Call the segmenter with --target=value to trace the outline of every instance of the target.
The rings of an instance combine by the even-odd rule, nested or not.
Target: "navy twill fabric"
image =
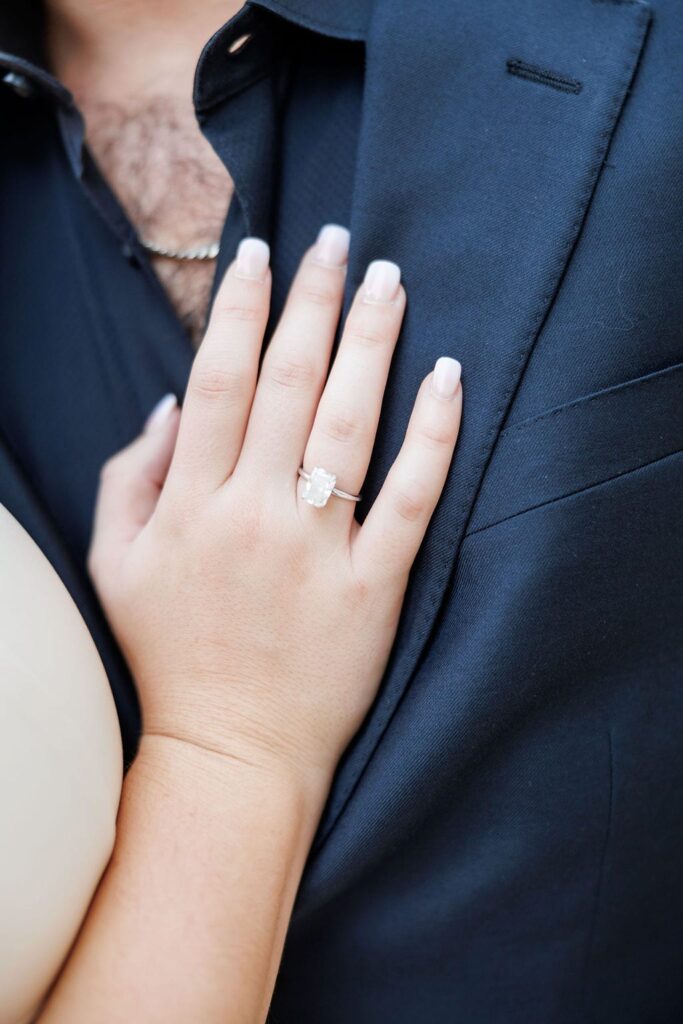
[[[227,217],[217,280],[245,232],[262,235],[272,243],[276,316],[298,260],[324,221],[347,223],[353,230],[347,301],[371,258],[396,259],[410,297],[360,516],[365,514],[399,446],[417,385],[439,354],[462,359],[466,397],[462,435],[448,484],[411,578],[397,641],[377,701],[340,765],[299,895],[272,1009],[273,1024],[673,1024],[683,1019],[683,530],[683,8],[677,0],[452,0],[352,0],[263,0],[249,5],[207,44],[197,70],[194,101],[201,127],[230,170],[239,194]],[[39,7],[8,4],[0,20],[0,350],[0,497],[46,552],[80,605],[107,667],[130,760],[139,728],[134,690],[87,581],[84,565],[99,465],[134,435],[154,402],[166,391],[182,393],[193,354],[130,225],[84,148],[81,115],[41,61]],[[229,56],[230,42],[246,33],[248,46]]]

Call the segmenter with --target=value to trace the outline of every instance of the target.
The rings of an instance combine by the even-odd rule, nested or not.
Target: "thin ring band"
[[[316,467],[309,473],[301,466],[297,473],[307,484],[301,496],[303,500],[316,507],[324,507],[331,495],[350,501],[357,502],[361,500],[362,494],[356,495],[344,491],[336,487],[336,476],[320,467]]]

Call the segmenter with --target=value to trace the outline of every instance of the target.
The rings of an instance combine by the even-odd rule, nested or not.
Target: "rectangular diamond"
[[[302,493],[302,498],[314,507],[324,507],[329,499],[336,482],[336,476],[319,467],[315,467],[310,474],[310,478],[305,481]]]

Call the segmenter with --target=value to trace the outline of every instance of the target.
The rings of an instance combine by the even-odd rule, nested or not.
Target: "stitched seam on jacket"
[[[512,75],[531,82],[553,88],[557,90],[577,95],[583,87],[580,81],[528,63],[520,59],[515,58],[506,60],[506,70]]]
[[[591,395],[579,398],[541,413],[537,415],[510,425],[502,430],[500,435],[501,439],[508,437],[512,434],[527,429],[540,422],[565,414],[570,414],[575,410],[582,410],[592,403],[599,401],[608,401],[613,398],[618,398],[626,391],[637,388],[654,386],[661,384],[670,383],[671,377],[683,370],[683,362],[674,365],[647,375],[606,388]]]
[[[613,481],[654,465],[667,459],[675,457],[683,452],[683,448],[676,448],[672,451],[648,460],[636,466],[621,470],[609,476],[582,486],[578,488],[526,507],[499,519],[467,532],[465,537],[471,537],[530,512],[578,495],[607,484]]]

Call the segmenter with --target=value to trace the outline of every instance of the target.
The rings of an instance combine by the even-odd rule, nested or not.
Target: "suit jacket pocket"
[[[611,479],[667,456],[683,448],[683,367],[683,363],[595,393],[506,428],[501,433],[483,482],[468,530],[470,534],[529,510]]]

